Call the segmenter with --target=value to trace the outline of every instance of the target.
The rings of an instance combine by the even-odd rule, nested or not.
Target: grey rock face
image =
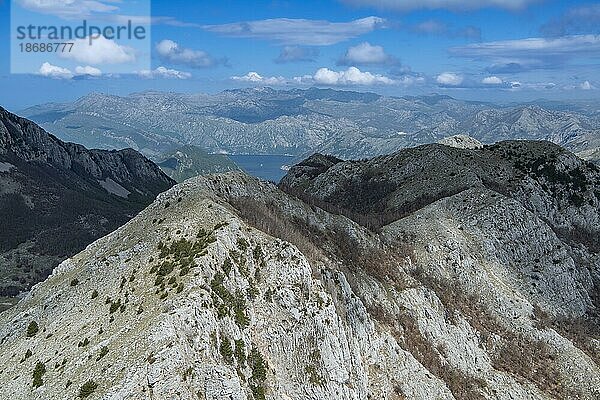
[[[81,250],[88,244],[124,223],[154,199],[156,195],[175,184],[157,166],[136,151],[129,149],[117,151],[89,150],[80,145],[62,142],[35,124],[0,108],[0,161],[4,167],[0,171],[0,213],[2,217],[2,240],[0,246],[0,295],[14,295],[25,290],[46,277],[59,262]]]
[[[450,136],[439,141],[438,142],[439,144],[443,144],[451,147],[467,149],[477,149],[483,147],[483,144],[477,140],[467,135],[453,135],[455,136]]]

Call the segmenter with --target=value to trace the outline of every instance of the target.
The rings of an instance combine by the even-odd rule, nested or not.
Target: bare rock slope
[[[266,183],[237,172],[190,179],[160,195],[155,202],[122,227],[61,264],[47,280],[39,284],[18,305],[0,315],[0,396],[16,399],[61,399],[65,398],[134,399],[596,399],[600,394],[600,360],[598,334],[598,255],[588,242],[565,236],[549,222],[575,219],[578,213],[546,205],[553,218],[541,217],[536,193],[500,191],[478,184],[432,201],[372,231],[336,211],[310,205]],[[319,175],[312,169],[313,181],[333,169],[347,171],[341,160],[319,157],[330,166]],[[598,199],[584,193],[586,216],[598,218]],[[586,179],[597,179],[597,172],[585,170]],[[313,187],[308,179],[303,189]]]

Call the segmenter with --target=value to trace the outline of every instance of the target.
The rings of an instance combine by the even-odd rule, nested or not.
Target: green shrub
[[[166,262],[163,262],[157,272],[158,275],[161,276],[165,276],[169,274],[173,271],[174,267],[173,263],[164,261]]]
[[[70,286],[74,286],[73,287],[77,285],[78,285],[79,282],[77,278],[75,278],[71,280],[70,285]]]
[[[112,314],[118,310],[121,306],[121,302],[119,298],[117,301],[118,302],[111,302],[110,308],[109,309],[109,313]]]
[[[243,367],[246,361],[245,345],[244,340],[240,339],[234,341],[235,345],[235,352],[234,354],[239,366]]]
[[[107,347],[108,346],[103,346],[101,349],[99,354],[96,360],[97,361],[98,361],[104,357],[108,352],[109,351]]]
[[[256,260],[262,260],[263,256],[263,254],[262,249],[260,244],[257,244],[255,248],[253,250],[253,258]]]
[[[42,377],[46,371],[45,363],[37,362],[33,372],[33,388],[37,388],[43,385],[43,381]]]
[[[242,251],[245,251],[249,246],[249,245],[246,239],[241,237],[239,239],[238,237],[237,244],[238,248]]]
[[[239,327],[243,329],[245,327],[249,325],[249,319],[246,315],[245,310],[245,299],[242,294],[238,291],[235,298],[233,302],[234,318],[236,323]]]
[[[185,381],[191,376],[193,372],[193,368],[192,367],[188,367],[184,372],[182,376],[183,381]]]
[[[257,349],[253,348],[250,352],[248,359],[252,370],[252,379],[256,382],[262,384],[266,379],[267,368],[266,363],[262,355]]]
[[[265,400],[265,392],[264,383],[266,379],[267,368],[267,364],[261,354],[257,349],[253,348],[250,352],[248,357],[248,361],[252,371],[252,375],[250,381],[250,387],[253,394],[255,400]]]
[[[226,222],[223,222],[216,224],[213,229],[215,231],[219,229],[228,225],[228,223]]]
[[[219,348],[220,353],[223,357],[226,362],[230,364],[234,363],[233,362],[233,351],[229,339],[226,338],[222,340],[222,341]]]
[[[36,321],[31,321],[27,328],[27,337],[31,337],[35,336],[38,332],[39,331],[39,327]]]
[[[305,367],[305,371],[308,376],[309,381],[311,384],[320,386],[324,384],[322,377],[318,374],[317,370],[314,365],[309,365]]]
[[[255,385],[250,385],[250,388],[252,392],[254,400],[264,400],[266,399],[264,387]]]
[[[271,288],[269,288],[265,291],[264,298],[267,302],[272,302],[272,300],[273,292]],[[320,300],[320,297],[319,298]]]
[[[227,275],[228,275],[231,270],[233,266],[231,259],[227,257],[224,261],[223,264],[222,268],[226,276]]]
[[[95,290],[92,292],[91,299],[96,299],[94,298],[98,297],[98,292],[99,291]]]
[[[85,398],[89,396],[94,393],[98,386],[98,384],[92,380],[89,380],[80,387],[78,398]]]

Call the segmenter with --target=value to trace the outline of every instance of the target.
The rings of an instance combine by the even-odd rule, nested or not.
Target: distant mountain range
[[[33,122],[10,113],[0,108],[0,241],[0,295],[15,295],[30,288],[32,284],[44,279],[59,262],[81,250],[94,240],[112,231],[126,222],[154,200],[157,194],[173,186],[175,182],[165,175],[155,164],[133,149],[118,150],[89,150],[78,144],[66,143],[47,133]]]
[[[480,102],[462,101],[443,95],[388,97],[375,94],[312,88],[307,90],[274,90],[267,87],[224,91],[214,95],[153,92],[138,93],[123,97],[94,93],[72,103],[40,105],[24,110],[22,114],[37,122],[62,139],[76,142],[91,147],[114,149],[131,147],[153,158],[187,144],[195,145],[212,152],[224,152],[248,154],[276,154],[309,155],[316,151],[348,159],[356,159],[390,153],[399,149],[437,141],[451,135],[466,134],[484,143],[515,139],[546,140],[574,149],[584,156],[594,157],[599,146],[600,106],[594,102],[561,103],[544,101],[503,106]]]

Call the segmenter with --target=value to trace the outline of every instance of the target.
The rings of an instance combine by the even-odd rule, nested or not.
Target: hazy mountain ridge
[[[152,201],[156,195],[172,186],[174,182],[161,172],[156,165],[134,150],[128,149],[117,151],[89,150],[80,145],[62,142],[30,121],[0,109],[0,198],[2,218],[1,275],[0,293],[4,295],[14,295],[46,277],[59,262],[78,251],[94,240],[113,230],[125,222]]]
[[[73,103],[32,107],[24,111],[25,115],[37,121],[59,137],[108,148],[133,147],[150,156],[170,150],[183,144],[193,144],[212,151],[254,154],[285,154],[302,155],[318,151],[346,158],[361,158],[390,153],[399,149],[437,141],[447,136],[466,134],[484,143],[511,139],[549,140],[567,147],[585,134],[597,137],[600,124],[600,115],[593,105],[585,103],[564,104],[548,103],[550,108],[534,104],[499,106],[490,103],[463,101],[440,95],[395,97],[387,97],[374,94],[311,88],[307,90],[278,90],[259,88],[224,91],[215,95],[150,92],[133,94],[125,97],[91,94]]]
[[[313,197],[311,206],[269,184],[237,172],[193,178],[160,195],[155,202],[128,223],[65,262],[18,305],[0,315],[0,392],[16,398],[59,398],[91,392],[101,398],[263,399],[566,399],[595,399],[600,395],[599,312],[600,257],[594,243],[560,230],[586,220],[581,232],[596,235],[599,221],[598,169],[549,143],[507,142],[479,149],[458,149],[435,144],[359,162],[344,162],[334,157],[316,155],[293,169],[283,183]],[[372,227],[369,219],[358,224],[338,213],[353,207],[371,217],[381,209],[402,212],[403,198],[419,198],[419,182],[440,187],[437,198],[413,201],[413,210]],[[344,200],[359,191],[364,197]]]

